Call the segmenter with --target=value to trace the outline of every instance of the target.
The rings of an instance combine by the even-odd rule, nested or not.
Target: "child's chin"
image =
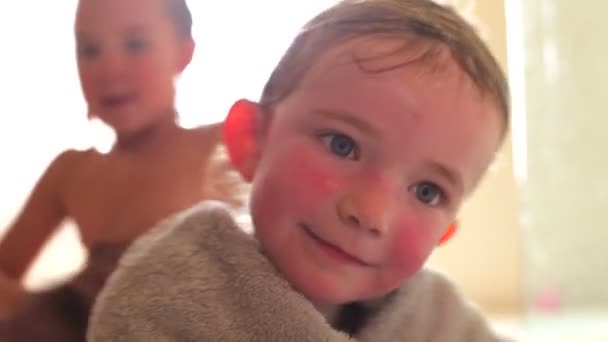
[[[328,279],[324,277],[308,277],[308,279],[304,279],[297,284],[297,289],[307,298],[314,303],[320,303],[332,305],[339,305],[360,300],[363,294],[357,291],[353,291],[352,284],[346,284],[345,282],[338,279]]]
[[[363,284],[359,282],[342,279],[337,279],[318,279],[312,280],[310,279],[299,287],[299,291],[313,303],[320,303],[330,305],[341,305],[349,303],[377,299],[384,296],[388,293],[392,292],[397,286],[385,286],[388,284],[376,284],[378,283]]]

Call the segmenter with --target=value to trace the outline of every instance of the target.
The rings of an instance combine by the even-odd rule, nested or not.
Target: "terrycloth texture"
[[[115,273],[110,278],[93,309],[88,336],[90,342],[125,341],[239,341],[282,342],[286,341],[311,342],[370,341],[447,342],[508,341],[493,334],[479,313],[463,300],[461,296],[444,277],[429,271],[422,271],[396,292],[372,302],[364,303],[357,309],[369,316],[352,339],[332,327],[310,302],[293,290],[261,253],[255,240],[236,226],[229,213],[214,203],[205,203],[181,214],[167,225],[156,229],[140,239],[128,250]]]
[[[23,308],[7,320],[0,321],[0,341],[5,342],[38,342],[42,341],[57,342],[85,342],[89,314],[95,298],[103,286],[107,278],[116,266],[121,255],[125,249],[126,245],[104,245],[91,249],[86,267],[72,279],[64,284],[54,288],[29,295]]]

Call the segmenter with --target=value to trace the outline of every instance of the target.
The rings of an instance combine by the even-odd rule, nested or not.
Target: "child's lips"
[[[127,104],[132,101],[135,97],[134,95],[128,94],[126,95],[116,95],[106,96],[102,98],[100,102],[103,107],[110,108],[114,108],[122,106]]]
[[[370,267],[375,265],[362,259],[323,239],[316,234],[307,226],[308,225],[303,224],[301,226],[307,235],[311,237],[326,254],[333,259],[338,261],[342,263],[353,264],[360,266]]]

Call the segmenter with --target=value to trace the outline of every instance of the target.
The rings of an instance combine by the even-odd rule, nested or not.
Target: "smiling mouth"
[[[119,96],[107,96],[105,97],[100,101],[102,106],[108,108],[115,108],[123,106],[127,104],[132,101],[135,97],[136,96],[130,95],[121,95]]]
[[[301,224],[300,226],[304,231],[311,239],[315,241],[322,251],[331,258],[343,264],[348,264],[360,266],[369,267],[373,266],[373,265],[345,251],[339,247],[326,241],[313,232],[307,225]]]

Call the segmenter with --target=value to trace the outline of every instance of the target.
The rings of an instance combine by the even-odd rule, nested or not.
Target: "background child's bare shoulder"
[[[86,169],[87,171],[89,165],[102,157],[102,154],[91,148],[92,149],[83,150],[69,149],[62,152],[56,157],[50,168],[55,168],[56,179],[56,183],[59,189],[68,189],[72,180],[79,177]]]
[[[55,158],[50,167],[55,169],[55,173],[62,179],[70,179],[74,172],[78,172],[79,169],[93,158],[99,157],[100,153],[92,149],[83,150],[69,149],[62,152]]]
[[[221,126],[220,122],[215,124],[212,124],[200,126],[190,129],[189,131],[192,138],[191,142],[195,142],[193,145],[197,146],[202,149],[213,149],[221,142],[222,138]]]
[[[238,208],[243,204],[246,187],[240,176],[233,167],[224,148],[222,137],[222,124],[218,123],[199,127],[192,129],[192,133],[195,138],[196,143],[192,145],[199,150],[204,159],[203,163],[205,191],[205,198],[223,201]]]

